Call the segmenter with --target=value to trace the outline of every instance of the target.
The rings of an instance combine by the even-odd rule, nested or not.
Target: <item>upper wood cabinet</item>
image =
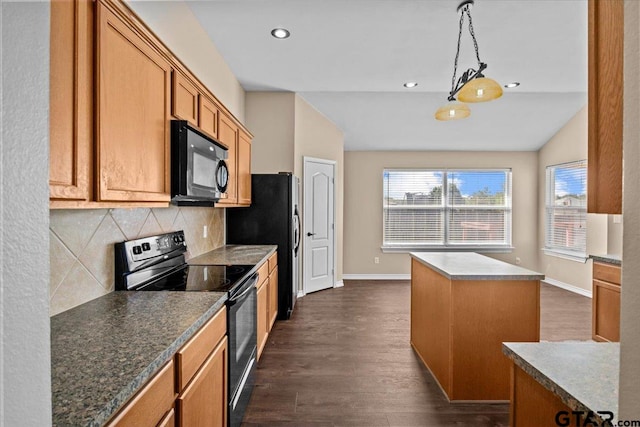
[[[98,200],[103,201],[170,201],[170,141],[169,110],[171,74],[171,65],[141,37],[103,4],[97,2],[97,134]]]
[[[222,203],[228,206],[250,205],[250,162],[251,136],[242,125],[121,0],[52,0],[51,8],[50,75],[50,208],[165,207],[170,200],[170,121],[172,116],[189,122],[229,147],[229,167],[230,171],[229,200]]]
[[[589,54],[588,139],[588,212],[595,213],[622,214],[622,155],[623,101],[623,67],[624,7],[623,0],[589,0]]]
[[[199,94],[198,89],[184,76],[178,71],[174,70],[173,73],[172,110],[173,116],[182,120],[186,120],[194,126],[198,126]]]
[[[251,205],[251,138],[244,132],[240,130],[238,138],[237,163],[237,197],[239,205]]]
[[[90,201],[92,194],[91,188],[93,129],[93,17],[92,2],[88,0],[53,0],[51,4],[50,55],[50,198],[83,201]]]
[[[220,114],[219,119],[219,131],[218,136],[220,141],[228,147],[228,157],[226,161],[229,173],[229,177],[227,189],[227,199],[221,199],[218,203],[222,205],[234,205],[238,203],[237,190],[238,185],[237,172],[237,158],[238,136],[239,130],[237,125],[229,118],[224,114]]]
[[[198,114],[199,112],[198,124],[201,130],[213,137],[217,139],[218,137],[218,129],[219,109],[211,100],[204,95],[200,94],[199,99],[199,105]]]

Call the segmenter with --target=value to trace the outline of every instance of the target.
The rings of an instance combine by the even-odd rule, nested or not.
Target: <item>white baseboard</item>
[[[305,294],[303,290],[298,290],[297,297],[297,298],[301,298],[305,296]]]
[[[334,285],[334,288],[344,287],[344,283],[343,280],[341,280],[337,281]]]
[[[548,284],[571,292],[590,298],[592,298],[592,291],[577,287],[563,282],[553,279],[547,277],[542,281]]]
[[[410,274],[343,274],[343,280],[410,280],[411,277]]]

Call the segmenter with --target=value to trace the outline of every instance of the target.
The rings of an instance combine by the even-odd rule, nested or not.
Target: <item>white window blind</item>
[[[586,258],[586,235],[587,197],[586,190],[587,168],[586,160],[546,167],[546,198],[545,251],[582,259]]]
[[[511,246],[511,170],[408,170],[386,169],[383,175],[383,248],[420,249],[432,247],[438,249],[450,247],[459,249],[464,248],[474,249],[504,247]]]

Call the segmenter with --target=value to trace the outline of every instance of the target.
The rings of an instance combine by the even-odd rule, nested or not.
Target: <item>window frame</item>
[[[586,239],[587,229],[587,207],[586,203],[587,191],[587,159],[579,160],[545,166],[545,195],[544,218],[544,246],[542,250],[545,255],[552,256],[584,263],[588,260]],[[585,229],[584,250],[569,250],[556,246],[551,245],[549,231],[550,231],[549,216],[551,211],[555,211],[570,210],[580,209],[584,216]],[[556,189],[555,180],[555,170],[561,167],[581,164],[584,169],[585,197],[585,203],[584,207],[569,207],[555,206]],[[550,178],[553,173],[553,179]]]
[[[383,253],[407,253],[413,251],[421,251],[426,252],[435,251],[497,253],[509,253],[513,251],[512,236],[513,221],[512,216],[513,209],[512,202],[513,194],[512,177],[513,173],[512,168],[383,168],[382,179],[383,186],[382,199],[382,242],[381,249]],[[385,201],[385,174],[393,172],[426,172],[441,173],[443,177],[443,193],[441,205],[424,206],[423,209],[442,211],[443,233],[443,241],[439,243],[426,243],[404,242],[396,244],[385,242],[385,210],[389,209]],[[453,172],[505,172],[505,205],[478,205],[470,206],[450,204],[449,197],[449,175]],[[464,243],[453,243],[449,241],[451,210],[501,210],[505,212],[504,242],[499,243],[472,244]]]

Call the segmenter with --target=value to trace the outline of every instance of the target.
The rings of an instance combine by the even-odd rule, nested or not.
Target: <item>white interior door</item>
[[[335,281],[334,275],[335,265],[334,186],[335,162],[304,157],[304,178],[303,189],[304,193],[303,218],[304,227],[303,234],[303,290],[307,293],[334,287]]]

